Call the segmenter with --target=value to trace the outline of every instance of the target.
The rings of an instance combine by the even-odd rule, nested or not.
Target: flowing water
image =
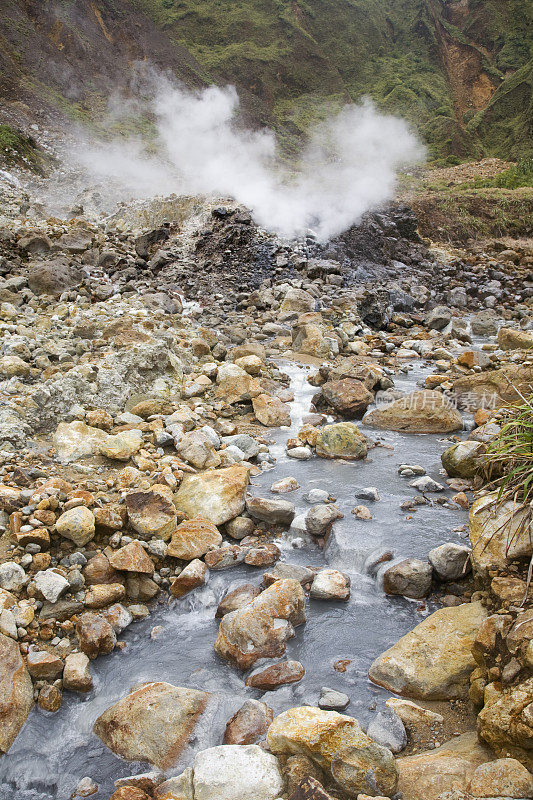
[[[284,442],[298,431],[315,389],[306,382],[309,368],[281,362],[280,367],[290,375],[295,398],[291,406],[292,428],[272,431],[270,451],[277,460],[274,468],[252,479],[251,493],[268,497],[271,484],[284,476],[295,476],[301,488],[282,497],[295,503],[299,514],[311,507],[302,496],[312,488],[324,489],[334,496],[345,517],[334,523],[334,532],[323,551],[314,543],[289,534],[278,542],[285,562],[314,566],[330,565],[349,573],[353,585],[348,603],[309,601],[306,622],[288,644],[287,655],[302,662],[307,672],[302,682],[267,693],[262,698],[277,712],[296,705],[317,703],[322,685],[346,692],[352,700],[346,712],[364,722],[389,694],[369,682],[367,672],[372,660],[431,612],[431,604],[384,596],[375,578],[365,572],[365,561],[377,552],[392,550],[396,556],[426,558],[430,549],[447,541],[464,542],[466,534],[455,530],[466,523],[466,512],[435,504],[418,506],[416,512],[403,511],[399,505],[417,493],[397,471],[400,463],[421,464],[430,476],[442,483],[440,455],[451,442],[445,436],[400,434],[361,428],[371,438],[387,445],[373,448],[365,462],[342,462],[316,458],[301,462],[285,456]],[[213,647],[219,625],[213,613],[224,594],[244,581],[260,585],[263,569],[240,566],[220,572],[212,572],[207,585],[181,600],[163,604],[145,620],[134,624],[121,635],[127,646],[92,663],[95,689],[86,697],[65,692],[61,709],[53,715],[35,707],[9,753],[0,760],[0,800],[67,800],[81,777],[90,775],[101,787],[93,800],[108,800],[116,778],[145,770],[146,765],[128,763],[113,755],[91,731],[95,718],[136,684],[147,681],[160,680],[213,692],[214,697],[195,732],[195,738],[172,773],[178,774],[194,752],[221,743],[226,722],[247,697],[261,697],[261,692],[245,687],[242,674],[216,656]],[[417,361],[408,374],[400,373],[395,378],[396,388],[412,392],[433,367]],[[376,486],[381,499],[375,503],[355,498],[358,488]],[[360,522],[349,512],[357,504],[368,505],[374,519]],[[346,659],[346,672],[335,671],[334,663]]]

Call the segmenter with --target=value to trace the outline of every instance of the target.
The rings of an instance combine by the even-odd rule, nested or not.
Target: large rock
[[[492,567],[499,569],[505,568],[509,561],[520,557],[529,558],[533,553],[533,525],[524,524],[525,512],[516,510],[514,503],[510,501],[497,505],[498,492],[494,491],[477,499],[472,505],[469,514],[469,535],[472,548],[472,563],[474,572],[484,574]]]
[[[389,567],[384,573],[384,591],[390,595],[399,595],[415,599],[420,599],[427,596],[430,592],[432,579],[432,569],[431,565],[418,559],[406,559]]]
[[[227,723],[224,736],[224,744],[239,745],[245,745],[252,744],[264,736],[273,720],[273,711],[264,703],[257,700],[250,699],[245,701],[242,706]]]
[[[78,547],[82,547],[88,543],[95,535],[95,518],[93,512],[84,506],[77,506],[66,511],[56,520],[56,530],[61,536],[74,542]]]
[[[252,403],[254,413],[258,421],[264,426],[269,427],[290,426],[291,420],[289,407],[278,398],[264,393],[253,398]]]
[[[447,448],[441,456],[442,465],[450,477],[473,478],[479,467],[479,457],[484,452],[485,448],[482,443],[471,440],[464,441],[454,444]]]
[[[130,457],[140,449],[143,443],[143,438],[140,430],[133,429],[121,432],[115,435],[109,435],[105,441],[100,447],[100,453],[107,458],[123,461],[127,461]]]
[[[533,348],[533,332],[529,331],[524,331],[512,328],[501,327],[498,332],[497,340],[500,347],[504,350],[510,350],[519,349],[528,350]]]
[[[315,298],[308,292],[302,289],[294,288],[290,287],[287,291],[281,304],[280,309],[280,314],[283,315],[296,312],[299,313],[309,312],[314,310],[316,302]]]
[[[197,722],[206,707],[209,697],[207,693],[175,686],[162,682],[148,683],[133,691],[106,710],[96,721],[93,729],[95,733],[113,752],[130,761],[146,761],[162,769],[166,769],[173,765],[192,735]]]
[[[222,618],[214,648],[218,654],[234,663],[242,669],[248,669],[260,658],[273,658],[282,656],[286,648],[286,641],[294,635],[294,627],[305,622],[305,596],[299,581],[292,579],[277,581],[265,590],[256,598],[241,608],[227,614]]]
[[[99,428],[92,427],[81,421],[75,421],[70,423],[60,422],[53,436],[53,443],[59,460],[66,463],[98,454],[101,446],[105,444],[109,435],[104,431]]]
[[[222,542],[222,537],[216,526],[208,520],[198,517],[192,520],[188,520],[181,523],[173,534],[167,549],[167,555],[185,560],[191,560],[202,556],[209,551],[220,546]]]
[[[28,285],[32,292],[37,295],[44,295],[42,294],[57,296],[63,292],[79,285],[83,278],[83,272],[77,267],[59,259],[40,262],[30,266],[30,270],[28,276]]]
[[[249,481],[249,469],[238,464],[227,468],[209,471],[199,475],[189,475],[184,478],[174,498],[176,506],[191,518],[199,516],[208,520],[218,526],[236,517],[244,510],[246,489]]]
[[[267,743],[273,753],[281,755],[302,755],[308,757],[333,778],[340,787],[352,798],[362,793],[381,793],[394,794],[397,782],[397,773],[394,759],[390,751],[374,743],[362,730],[357,720],[352,717],[314,707],[303,706],[290,709],[275,718],[267,733]]]
[[[453,385],[453,391],[459,407],[475,411],[479,408],[495,409],[509,403],[523,403],[521,395],[530,393],[533,382],[533,366],[512,364],[497,370],[484,371],[477,374],[470,374],[457,379]]]
[[[477,768],[472,776],[468,789],[473,798],[503,797],[508,798],[533,798],[533,776],[518,760],[510,758],[502,758],[481,765]]]
[[[15,640],[0,633],[0,752],[6,753],[13,743],[28,715],[33,704],[33,687],[31,679],[20,653],[19,645]]]
[[[326,382],[322,387],[322,395],[328,404],[340,415],[349,418],[361,418],[370,404],[373,400],[373,395],[366,387],[362,381],[350,378],[344,378],[344,379]]]
[[[478,732],[481,739],[488,743],[497,755],[504,757],[510,756],[522,762],[529,770],[533,770],[533,678],[529,678],[518,685],[505,691],[482,709],[478,716]]]
[[[316,455],[323,458],[341,458],[349,460],[356,460],[365,458],[367,454],[368,450],[366,439],[354,423],[344,422],[324,426],[319,433],[316,443]]]
[[[134,491],[127,494],[125,499],[130,526],[141,535],[147,537],[157,536],[165,540],[169,539],[177,524],[177,516],[171,492],[161,485],[157,485],[146,491]]]
[[[193,767],[193,778],[194,800],[258,800],[276,800],[283,791],[283,780],[277,760],[274,755],[267,753],[257,745],[224,745],[203,750],[195,756]]]
[[[463,424],[461,415],[445,396],[439,392],[428,390],[422,390],[413,392],[391,403],[369,412],[364,419],[365,424],[381,429],[391,430],[409,433],[449,433],[462,429]]]
[[[295,505],[289,501],[267,498],[256,497],[248,499],[246,504],[247,510],[251,517],[271,524],[290,525],[295,515]]]
[[[369,670],[369,677],[375,683],[397,694],[418,699],[449,699],[466,696],[468,690],[469,678],[475,664],[471,651],[477,630],[487,615],[480,601],[437,610],[374,661]]]

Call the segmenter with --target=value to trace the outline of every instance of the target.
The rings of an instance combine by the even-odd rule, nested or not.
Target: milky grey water
[[[315,458],[304,462],[285,457],[284,442],[297,432],[315,389],[306,382],[308,368],[281,362],[280,367],[290,374],[296,400],[291,404],[292,428],[267,433],[272,442],[271,453],[278,459],[274,468],[252,479],[252,494],[268,496],[271,483],[288,475],[296,477],[302,488],[280,497],[293,501],[300,512],[311,507],[302,497],[310,488],[323,488],[336,497],[345,518],[334,523],[334,531],[324,552],[313,541],[294,549],[289,535],[278,542],[285,562],[316,566],[331,565],[348,573],[352,581],[351,599],[346,603],[308,602],[306,624],[298,628],[296,637],[288,643],[287,656],[302,661],[307,673],[300,683],[263,694],[244,685],[244,675],[214,655],[213,645],[219,626],[213,615],[223,594],[245,581],[260,585],[263,569],[243,566],[211,574],[207,585],[181,600],[163,604],[146,620],[134,624],[120,636],[128,646],[91,663],[95,689],[87,696],[65,692],[61,709],[55,715],[35,708],[8,754],[0,760],[0,800],[67,800],[81,777],[91,776],[101,787],[94,800],[107,800],[113,789],[113,779],[145,770],[146,765],[128,763],[113,755],[92,732],[93,720],[137,683],[159,680],[213,692],[213,699],[180,763],[168,774],[178,774],[195,751],[221,743],[226,721],[248,697],[262,698],[277,712],[299,704],[316,704],[322,685],[346,692],[352,700],[346,712],[364,723],[389,694],[368,682],[367,671],[373,659],[431,612],[431,605],[385,596],[364,568],[367,557],[376,551],[391,549],[396,556],[426,558],[430,548],[447,541],[464,542],[466,534],[453,531],[466,523],[466,512],[437,505],[419,506],[415,513],[403,511],[399,505],[417,494],[397,472],[399,463],[421,464],[430,476],[442,483],[440,454],[451,442],[446,436],[401,434],[361,428],[371,438],[391,447],[374,447],[365,462],[343,462]],[[396,375],[395,387],[411,392],[432,367],[417,360],[408,375]],[[356,490],[370,485],[378,488],[381,499],[375,503],[356,499]],[[361,502],[371,508],[373,520],[359,521],[349,511]],[[345,673],[334,670],[334,663],[344,658],[348,663]],[[157,625],[162,628],[153,639],[149,632]]]

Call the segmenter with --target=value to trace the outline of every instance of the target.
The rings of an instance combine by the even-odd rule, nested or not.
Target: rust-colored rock
[[[120,571],[133,572],[147,574],[153,574],[155,568],[153,562],[140,542],[134,541],[120,548],[115,552],[109,555],[108,559],[111,566]]]
[[[162,682],[152,682],[133,691],[106,710],[96,721],[93,729],[95,734],[116,754],[130,761],[147,761],[163,770],[173,765],[188,742],[198,720],[206,707],[209,694],[191,689],[178,687]]]
[[[203,556],[210,550],[219,547],[222,542],[222,537],[216,526],[211,522],[201,517],[197,517],[194,519],[185,521],[179,524],[176,530],[173,534],[167,550],[167,555],[185,560],[191,560]]]
[[[7,752],[13,743],[28,715],[33,704],[33,692],[32,681],[21,656],[18,642],[0,633],[0,752]]]

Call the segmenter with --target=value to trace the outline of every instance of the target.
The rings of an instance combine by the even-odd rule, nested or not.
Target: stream
[[[108,750],[91,731],[96,717],[138,683],[160,680],[216,693],[195,731],[195,736],[173,773],[178,774],[190,761],[193,752],[221,743],[226,723],[247,697],[261,698],[278,713],[290,707],[305,704],[316,705],[323,685],[345,692],[352,699],[345,713],[356,716],[363,725],[390,694],[369,682],[367,672],[373,660],[432,611],[432,603],[385,596],[375,578],[365,572],[365,563],[373,553],[392,550],[395,556],[426,558],[430,549],[447,541],[464,543],[468,535],[453,530],[465,524],[468,514],[458,507],[447,508],[435,503],[419,506],[415,512],[403,511],[399,505],[418,493],[408,485],[412,479],[399,476],[398,467],[401,463],[420,464],[438,483],[444,483],[439,456],[451,442],[443,435],[409,435],[360,427],[370,438],[386,445],[372,448],[366,461],[346,462],[316,458],[303,462],[286,457],[284,445],[288,437],[296,435],[316,389],[305,382],[310,368],[280,361],[280,368],[290,376],[295,399],[291,404],[292,428],[270,430],[267,435],[276,466],[252,479],[251,492],[256,495],[286,498],[296,504],[297,516],[311,507],[303,496],[312,488],[324,489],[336,498],[344,518],[335,522],[325,550],[291,532],[276,542],[282,551],[282,561],[303,565],[335,567],[351,575],[351,599],[346,603],[311,600],[307,605],[307,623],[299,628],[287,648],[287,657],[301,661],[307,672],[302,681],[265,694],[245,686],[243,674],[216,656],[213,646],[219,626],[214,613],[223,595],[245,581],[260,585],[263,569],[243,565],[211,574],[206,585],[182,599],[161,605],[146,619],[130,626],[120,637],[127,646],[91,663],[95,689],[86,696],[65,692],[60,710],[52,714],[35,707],[8,754],[0,760],[0,800],[67,800],[83,776],[91,776],[100,786],[93,800],[108,800],[115,778],[147,770],[145,764],[127,763]],[[418,359],[407,372],[395,375],[395,387],[410,392],[435,366]],[[295,476],[301,488],[287,495],[271,495],[270,484],[286,476]],[[381,499],[377,502],[357,499],[356,492],[364,487],[377,487]],[[350,510],[359,503],[369,506],[373,520],[357,520]],[[335,671],[334,663],[346,659],[346,672]],[[446,488],[445,496],[450,497],[455,493]]]

